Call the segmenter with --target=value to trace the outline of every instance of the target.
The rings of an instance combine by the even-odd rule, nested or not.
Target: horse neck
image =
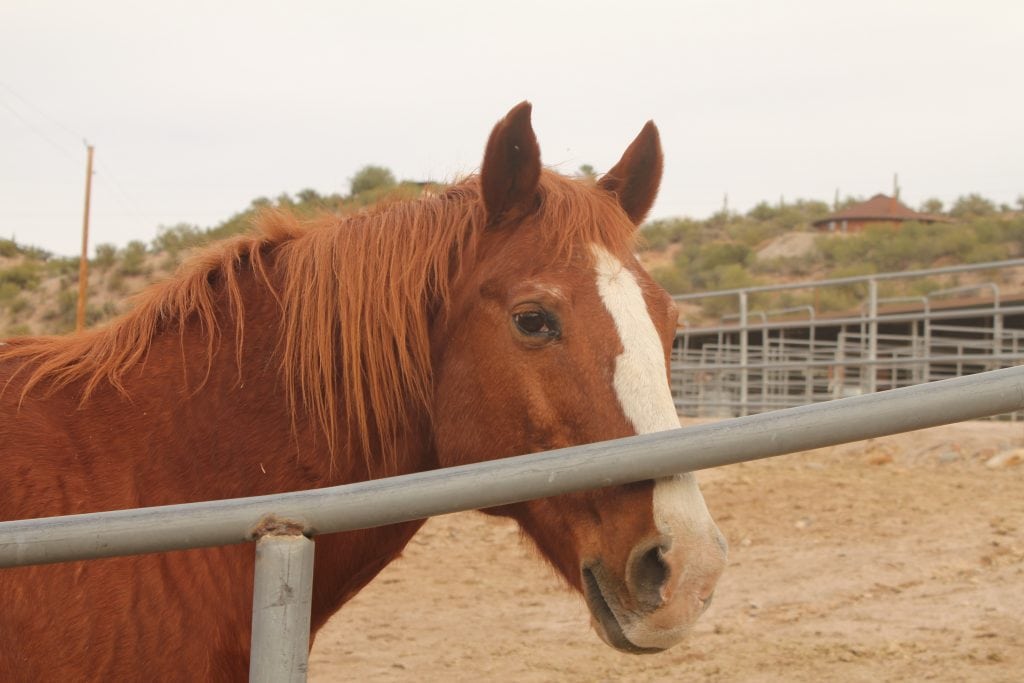
[[[119,429],[104,442],[117,444],[110,455],[134,464],[143,505],[255,495],[362,481],[381,474],[373,470],[374,455],[365,453],[356,434],[349,438],[344,420],[339,420],[338,446],[332,453],[320,426],[300,408],[289,406],[282,383],[280,363],[280,308],[264,281],[249,273],[238,277],[243,323],[238,326],[237,311],[224,292],[215,294],[217,329],[211,351],[209,330],[196,319],[186,322],[180,333],[175,324],[155,334],[145,362],[126,375],[123,394],[109,387],[96,392],[85,405],[94,414],[119,414]],[[398,454],[399,472],[428,469],[433,459],[425,420],[412,416]]]

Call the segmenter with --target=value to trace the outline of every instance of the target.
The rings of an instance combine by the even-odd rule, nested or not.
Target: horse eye
[[[555,337],[558,333],[557,328],[552,319],[542,311],[535,310],[513,314],[513,320],[519,331],[528,336],[534,336]]]

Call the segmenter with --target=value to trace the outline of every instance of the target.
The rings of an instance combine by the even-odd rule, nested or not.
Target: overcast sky
[[[388,166],[400,179],[445,180],[477,169],[490,128],[513,104],[529,98],[545,164],[569,173],[585,163],[606,171],[649,118],[659,124],[666,155],[666,174],[653,216],[706,216],[721,208],[725,193],[732,210],[745,211],[762,199],[818,198],[891,192],[894,172],[911,207],[934,195],[947,202],[972,191],[1012,205],[1024,190],[1024,2],[1013,0],[704,1],[460,2],[445,0],[398,2],[146,2],[6,0],[0,5],[0,235],[66,255],[79,249],[85,170],[84,137],[97,147],[90,244],[152,239],[162,224],[215,225],[256,198],[307,189],[346,192],[353,172],[370,163]]]

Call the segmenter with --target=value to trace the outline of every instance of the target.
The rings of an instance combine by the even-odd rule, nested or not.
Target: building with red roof
[[[899,199],[882,194],[877,194],[867,201],[859,203],[829,215],[812,223],[815,228],[832,233],[843,233],[860,231],[871,225],[884,224],[897,225],[910,220],[924,223],[951,222],[948,218],[931,214],[925,214],[914,211],[899,201]]]

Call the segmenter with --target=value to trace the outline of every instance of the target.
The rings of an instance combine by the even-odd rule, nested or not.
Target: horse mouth
[[[588,566],[583,568],[581,573],[584,583],[584,597],[592,616],[600,625],[598,632],[607,643],[618,650],[633,654],[650,654],[662,652],[664,648],[646,648],[635,645],[626,636],[619,621],[606,598],[593,568]]]

